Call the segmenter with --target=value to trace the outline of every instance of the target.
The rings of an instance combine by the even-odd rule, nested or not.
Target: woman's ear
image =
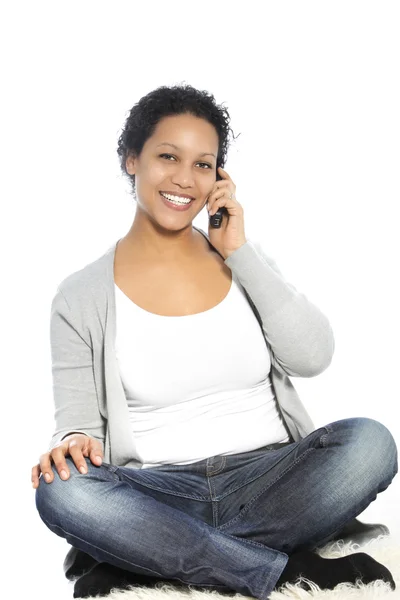
[[[130,175],[134,175],[136,170],[135,159],[132,155],[129,155],[126,160],[125,166],[127,171]]]

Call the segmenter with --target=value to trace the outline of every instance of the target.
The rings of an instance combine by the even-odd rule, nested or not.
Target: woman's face
[[[126,164],[128,173],[135,174],[136,193],[138,205],[153,214],[166,215],[191,221],[205,205],[216,180],[216,170],[218,147],[218,136],[214,127],[207,121],[189,114],[184,114],[165,117],[158,123],[152,136],[146,142],[139,158],[127,157]],[[187,211],[173,211],[165,205],[159,191],[186,194],[195,198]]]

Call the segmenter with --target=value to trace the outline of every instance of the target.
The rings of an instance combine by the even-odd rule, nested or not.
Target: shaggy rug
[[[334,590],[322,590],[315,584],[305,579],[302,580],[307,584],[307,589],[300,588],[300,582],[293,584],[288,583],[270,594],[269,600],[376,600],[380,599],[395,600],[400,600],[400,542],[389,535],[377,537],[362,545],[342,540],[331,542],[315,551],[323,558],[337,558],[358,552],[365,552],[384,565],[391,571],[396,584],[396,590],[392,590],[389,584],[379,580],[365,585],[359,580],[354,584],[343,583],[336,586]],[[190,588],[179,588],[163,582],[151,588],[132,586],[128,589],[124,590],[113,589],[107,596],[93,596],[93,598],[104,598],[108,600],[206,600],[207,596],[211,600],[227,600],[228,595],[222,595],[217,590],[206,591]],[[234,600],[251,599],[250,597],[232,593],[229,597]]]

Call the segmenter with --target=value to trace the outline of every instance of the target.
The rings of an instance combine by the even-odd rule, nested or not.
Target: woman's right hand
[[[101,442],[95,438],[82,433],[74,433],[67,436],[49,451],[40,456],[40,462],[33,467],[31,478],[33,488],[37,488],[39,485],[40,472],[49,484],[53,481],[54,474],[50,463],[53,461],[61,478],[65,480],[69,478],[69,472],[65,457],[70,455],[74,462],[78,470],[82,473],[87,473],[87,465],[84,457],[89,457],[94,465],[100,466],[103,459],[103,451]],[[65,476],[62,472],[65,471]]]

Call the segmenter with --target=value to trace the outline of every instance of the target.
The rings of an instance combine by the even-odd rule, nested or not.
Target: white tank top
[[[232,283],[228,294],[217,306],[197,314],[184,316],[162,316],[148,312],[131,301],[115,283],[116,309],[116,355],[129,410],[130,424],[137,457],[145,468],[166,464],[185,465],[217,455],[227,455],[253,450],[268,444],[290,441],[289,436],[279,412],[269,375],[271,365],[269,352],[260,326],[240,283],[232,272]]]

